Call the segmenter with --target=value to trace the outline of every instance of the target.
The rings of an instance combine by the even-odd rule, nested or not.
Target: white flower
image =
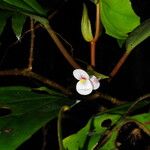
[[[90,77],[84,70],[80,69],[75,69],[73,72],[73,76],[78,80],[79,80],[76,85],[76,89],[79,94],[83,95],[87,95],[89,94],[94,90],[98,89],[100,87],[100,83],[97,77],[94,76],[94,75]]]

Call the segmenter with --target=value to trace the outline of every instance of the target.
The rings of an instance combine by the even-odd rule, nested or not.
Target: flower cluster
[[[94,75],[90,76],[89,77],[88,73],[81,69],[75,69],[73,72],[73,76],[78,80],[79,80],[76,85],[76,89],[79,94],[83,95],[87,95],[89,94],[94,90],[98,89],[100,87],[100,83],[98,78],[95,76]]]

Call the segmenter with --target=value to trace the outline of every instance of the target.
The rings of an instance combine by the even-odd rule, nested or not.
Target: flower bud
[[[92,31],[91,27],[91,23],[89,19],[88,12],[87,8],[85,4],[83,4],[83,12],[81,22],[81,31],[84,39],[88,42],[92,41],[93,39]]]

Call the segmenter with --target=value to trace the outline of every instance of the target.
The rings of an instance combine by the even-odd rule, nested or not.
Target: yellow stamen
[[[81,79],[79,82],[83,84],[87,81],[85,79]]]

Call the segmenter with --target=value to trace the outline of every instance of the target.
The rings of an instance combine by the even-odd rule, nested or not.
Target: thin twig
[[[70,47],[70,51],[72,56],[73,56],[73,45],[72,47],[71,43],[68,42],[67,39],[66,39],[61,35],[59,33],[55,32],[66,44]]]
[[[23,33],[22,36],[21,36],[19,41],[26,35],[31,32],[32,32],[32,30],[36,31],[35,30],[43,27],[42,26],[41,24],[37,24],[32,28],[31,28]],[[51,20],[58,12],[58,10],[55,10],[53,13],[48,16],[48,20]],[[18,43],[18,39],[16,42],[12,43],[13,44],[9,47],[11,47]]]
[[[48,16],[48,20],[50,20],[60,11],[58,9],[53,12]]]
[[[68,106],[63,106],[60,110],[58,115],[57,128],[58,141],[59,145],[59,150],[64,150],[64,148],[62,140],[63,139],[62,136],[62,121],[63,113],[71,108]]]
[[[62,92],[67,95],[69,95],[73,94],[64,87],[57,83],[42,76],[36,73],[32,72],[27,72],[26,71],[25,76],[28,77],[41,81],[42,83],[50,86],[61,91]]]
[[[126,103],[125,102],[111,96],[100,92],[96,92],[96,93],[86,98],[89,100],[94,100],[100,98],[104,99],[112,103],[112,104],[119,105]]]
[[[55,82],[48,79],[47,78],[40,75],[29,70],[28,71],[28,67],[27,69],[18,69],[6,70],[0,71],[0,76],[22,76],[30,78],[35,79],[43,83],[44,84],[56,89],[61,91],[63,93],[68,96],[73,94],[64,87]]]
[[[29,55],[28,64],[28,69],[31,70],[32,70],[33,62],[33,57],[34,43],[35,36],[34,29],[34,21],[32,18],[30,22],[31,24],[30,23],[31,34],[31,38],[30,42],[31,40],[30,47]]]
[[[124,116],[124,117],[130,114],[133,108],[139,103],[144,100],[148,98],[150,98],[150,94],[146,94],[146,95],[140,97],[134,102],[136,103],[134,103],[130,106],[128,110]]]
[[[44,26],[47,31],[53,40],[60,51],[69,63],[72,67],[77,68],[81,68],[79,64],[76,62],[75,61],[73,58],[68,52],[64,46],[59,39],[56,34],[53,30],[49,24],[44,24]]]
[[[43,141],[42,148],[41,150],[46,150],[47,140],[47,135],[48,129],[46,125],[42,128],[43,137]]]

